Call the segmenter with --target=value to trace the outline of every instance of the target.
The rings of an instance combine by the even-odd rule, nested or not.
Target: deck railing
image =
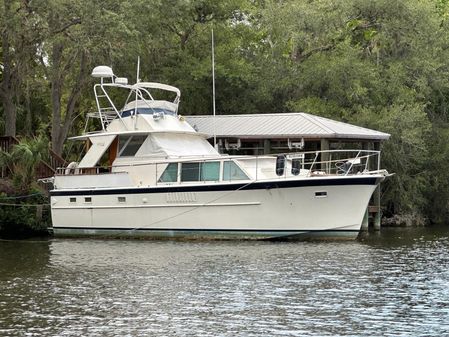
[[[49,153],[49,159],[48,164],[52,169],[54,173],[57,169],[57,168],[65,166],[67,163],[65,160],[52,150],[50,148]]]
[[[159,181],[161,175],[169,163],[200,163],[234,161],[250,179],[246,180],[254,180],[291,178],[295,176],[311,177],[332,175],[345,176],[366,173],[380,170],[380,151],[360,150],[330,150],[326,151],[316,151],[255,156],[237,156],[209,157],[190,159],[185,157],[171,158],[165,162],[149,163],[140,163],[88,168],[78,168],[72,164],[67,167],[61,167],[56,170],[56,175],[92,175],[116,173],[137,169],[144,169],[141,174],[154,174],[156,184],[164,184],[168,183]],[[202,179],[189,181],[189,183],[205,183],[219,180],[224,181],[245,180],[240,177],[236,179],[223,177],[223,164],[220,164],[219,179],[209,180]],[[181,169],[177,164],[176,173],[176,180],[171,183],[181,182],[181,174],[186,173],[185,168]],[[201,176],[202,172],[192,172],[193,175],[197,174]],[[191,170],[201,170],[199,165]]]
[[[18,139],[16,137],[10,136],[0,136],[0,151],[9,152],[10,152],[13,146],[19,143]]]

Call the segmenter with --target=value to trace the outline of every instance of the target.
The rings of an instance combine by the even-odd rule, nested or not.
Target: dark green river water
[[[288,336],[449,336],[449,226],[441,227],[405,229],[384,229],[379,233],[371,233],[354,242],[303,242],[285,243],[253,242],[193,242],[67,239],[16,241],[0,241],[0,336]]]

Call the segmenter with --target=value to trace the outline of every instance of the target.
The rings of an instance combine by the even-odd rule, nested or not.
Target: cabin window
[[[126,201],[126,197],[122,196],[119,196],[118,198],[118,202],[121,203],[125,203]]]
[[[182,164],[181,177],[181,181],[185,182],[194,181],[219,181],[220,166],[220,162],[216,161],[218,162],[184,163]]]
[[[219,179],[220,166],[220,162],[205,162],[201,164],[201,181],[218,181]]]
[[[71,197],[70,199],[70,203],[76,203],[76,198],[75,197]]]
[[[245,180],[249,179],[247,175],[236,164],[232,161],[225,161],[223,167],[223,180],[231,180],[229,181],[236,180]]]
[[[85,203],[91,203],[92,202],[92,198],[90,197],[85,197],[84,199]]]
[[[125,136],[120,136],[119,139],[119,156],[123,157],[130,156],[134,156],[142,145],[145,140],[148,137],[144,135],[137,135],[129,137]]]
[[[181,181],[185,182],[194,181],[199,181],[200,175],[200,163],[182,163],[181,177]]]
[[[122,151],[129,141],[131,137],[129,136],[119,136],[119,145],[118,152],[120,155]]]
[[[170,163],[166,168],[159,179],[159,182],[177,182],[178,170],[178,163]]]

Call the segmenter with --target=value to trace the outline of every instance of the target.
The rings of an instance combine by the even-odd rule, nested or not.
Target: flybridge
[[[152,82],[141,82],[138,78],[137,83],[130,85],[127,78],[116,76],[110,67],[106,66],[96,66],[92,72],[92,77],[96,78],[100,78],[100,82],[94,86],[94,91],[97,108],[97,111],[88,114],[85,133],[87,130],[89,119],[100,119],[102,130],[106,131],[107,126],[115,119],[119,119],[129,132],[129,124],[123,122],[123,118],[128,117],[133,117],[139,114],[152,115],[155,120],[163,118],[166,115],[177,115],[181,94],[179,88],[164,84]],[[116,105],[111,97],[111,92],[114,88],[127,91],[128,95],[122,108]],[[175,94],[175,98],[171,101],[157,98],[159,93],[158,91],[163,91]]]

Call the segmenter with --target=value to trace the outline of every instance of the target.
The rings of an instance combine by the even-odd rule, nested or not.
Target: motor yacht
[[[110,66],[97,66],[91,74],[100,81],[94,87],[97,111],[88,114],[85,132],[71,140],[85,142],[87,150],[80,160],[58,169],[53,179],[53,188],[50,192],[53,229],[55,236],[95,236],[118,237],[243,239],[357,238],[372,192],[389,173],[380,168],[380,151],[349,150],[319,151],[253,156],[236,156],[219,153],[207,140],[210,135],[199,133],[178,113],[181,94],[179,88],[159,83],[138,81],[134,84],[128,84],[128,79],[115,76]],[[88,131],[95,126],[97,131]]]

